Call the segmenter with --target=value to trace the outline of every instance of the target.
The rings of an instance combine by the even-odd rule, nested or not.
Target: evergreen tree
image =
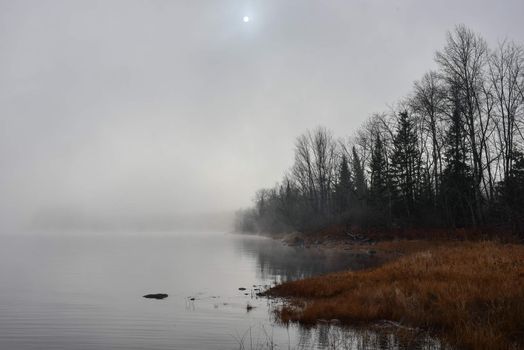
[[[429,169],[425,168],[420,170],[421,171],[418,189],[418,201],[424,208],[429,209],[429,206],[434,213],[434,205],[435,193],[433,189],[433,185],[431,181],[432,177]]]
[[[388,167],[386,155],[382,141],[379,135],[377,135],[372,152],[370,166],[370,193],[369,195],[371,204],[375,207],[381,208],[387,204],[388,196]]]
[[[473,205],[474,185],[474,180],[471,168],[468,164],[468,154],[464,124],[458,104],[456,104],[451,120],[450,126],[446,136],[447,146],[444,155],[447,164],[442,176],[442,193],[444,197],[444,213],[448,219],[448,223],[453,226],[462,226],[467,223],[470,216],[473,224],[475,220]]]
[[[517,151],[513,151],[513,161],[512,168],[507,179],[501,182],[499,186],[500,196],[504,206],[503,209],[509,222],[512,224],[514,232],[518,233],[520,236],[524,236],[524,153]]]
[[[337,184],[335,189],[336,207],[338,214],[342,214],[347,213],[350,205],[351,193],[353,189],[349,167],[348,162],[346,155],[343,155],[340,163]]]
[[[366,225],[368,221],[368,210],[367,205],[368,195],[368,191],[365,174],[364,165],[355,147],[352,147],[352,161],[354,194],[352,204],[351,202],[350,215],[352,221],[357,222],[362,225]]]
[[[409,117],[407,112],[401,112],[399,115],[397,129],[393,141],[393,153],[391,159],[391,177],[394,193],[395,205],[396,211],[400,219],[406,219],[410,221],[414,213],[415,205],[418,198],[418,184],[420,173],[420,153],[418,149],[418,139],[414,129],[413,121]]]
[[[379,135],[377,135],[375,139],[370,162],[370,177],[369,202],[374,212],[376,218],[374,222],[379,225],[389,225],[391,220],[391,198],[387,156],[383,143]]]

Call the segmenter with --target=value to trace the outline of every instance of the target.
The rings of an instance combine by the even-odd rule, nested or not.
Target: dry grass
[[[285,322],[294,321],[311,325],[321,319],[337,319],[347,324],[370,323],[380,320],[393,320],[407,326],[424,328],[440,336],[450,344],[466,349],[515,349],[524,347],[524,246],[491,242],[461,243],[454,242],[453,246],[443,245],[406,256],[375,269],[353,272],[339,273],[282,284],[270,290],[269,295],[287,297],[290,302],[280,310],[280,319]]]

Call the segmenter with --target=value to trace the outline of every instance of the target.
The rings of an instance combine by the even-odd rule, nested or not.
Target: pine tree
[[[370,202],[376,207],[381,207],[385,205],[387,200],[388,180],[388,166],[384,148],[381,138],[377,135],[376,139],[375,139],[373,151],[371,156],[370,169],[371,174],[370,175]]]
[[[399,115],[397,129],[393,141],[393,153],[391,159],[391,176],[395,196],[394,197],[397,211],[401,219],[405,219],[410,220],[414,213],[415,205],[418,198],[417,184],[420,174],[420,153],[418,149],[418,139],[414,129],[414,125],[407,112],[401,112]]]
[[[499,190],[502,203],[504,205],[503,210],[509,222],[512,224],[514,232],[524,238],[524,153],[515,150],[513,153],[513,163],[507,179],[501,182],[499,186]]]
[[[467,224],[470,214],[474,225],[475,218],[473,206],[474,184],[474,180],[471,168],[468,164],[468,152],[466,142],[466,132],[458,104],[456,104],[451,120],[450,126],[446,136],[447,146],[444,155],[447,164],[442,176],[442,193],[444,197],[444,211],[448,219],[449,224],[456,226],[461,226]]]
[[[350,172],[346,155],[343,155],[339,167],[339,171],[338,178],[335,190],[336,205],[338,214],[343,214],[347,212],[350,205],[351,193],[353,189]]]
[[[384,225],[388,224],[390,221],[390,198],[390,189],[387,158],[383,143],[379,135],[377,135],[375,139],[371,157],[370,168],[370,178],[369,201],[370,204],[374,210],[377,217],[376,219],[376,223]]]

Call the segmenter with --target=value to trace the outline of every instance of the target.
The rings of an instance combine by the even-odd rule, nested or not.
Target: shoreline
[[[305,248],[313,247],[361,252],[373,249],[377,258],[383,260],[377,267],[355,271],[345,271],[283,283],[269,289],[262,295],[282,299],[283,305],[275,311],[278,321],[284,323],[297,323],[309,326],[332,320],[342,325],[374,328],[378,324],[386,322],[396,326],[398,330],[405,329],[422,330],[441,339],[450,345],[466,349],[509,349],[524,346],[524,245],[489,241],[413,240],[375,241],[359,244],[345,240],[328,239],[321,242],[315,235],[300,241],[305,234],[291,234],[273,238],[282,240],[284,244],[299,244]]]
[[[452,247],[467,242],[489,241],[493,240],[520,244],[511,235],[501,235],[502,239],[490,231],[470,232],[461,229],[432,231],[420,236],[418,231],[405,233],[401,231],[369,232],[355,230],[355,234],[346,229],[336,226],[325,229],[306,233],[300,232],[274,233],[255,233],[257,235],[279,241],[286,246],[308,249],[317,249],[329,251],[343,252],[366,255],[377,259],[379,266],[407,255],[440,247]]]

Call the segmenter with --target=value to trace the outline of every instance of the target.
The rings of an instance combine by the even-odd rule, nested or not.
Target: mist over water
[[[307,349],[327,346],[327,338],[322,342],[314,330],[302,330],[294,326],[287,328],[275,323],[268,300],[255,297],[254,285],[267,285],[280,281],[349,268],[357,268],[371,261],[346,254],[333,254],[314,249],[283,247],[280,242],[265,238],[225,234],[221,232],[202,232],[180,231],[176,233],[129,233],[125,235],[82,235],[71,236],[44,234],[0,237],[0,348],[12,349],[239,349],[239,338],[251,329],[253,342],[267,341],[266,331],[281,348],[303,346]],[[169,293],[169,298],[162,300],[143,299],[142,295],[158,292]],[[256,307],[248,312],[245,307],[249,304]],[[247,291],[239,291],[238,287],[245,287]]]

